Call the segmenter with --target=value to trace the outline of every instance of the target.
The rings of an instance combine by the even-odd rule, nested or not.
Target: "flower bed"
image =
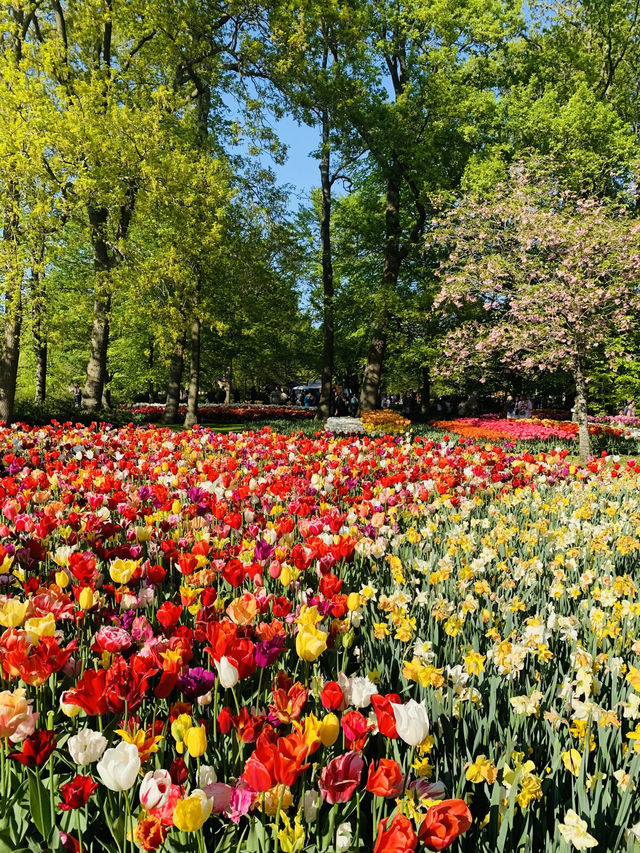
[[[505,419],[495,416],[485,416],[475,418],[460,418],[453,420],[441,420],[432,422],[435,427],[476,440],[483,438],[494,440],[508,439],[515,441],[544,441],[558,439],[577,441],[578,425],[570,421],[559,422],[551,420],[521,419]],[[589,429],[591,435],[609,435],[618,437],[624,435],[624,430],[602,425],[590,424]]]
[[[198,412],[200,420],[216,423],[241,423],[262,420],[280,419],[289,420],[306,419],[315,417],[316,409],[311,407],[303,407],[248,403],[231,405],[217,404],[199,405]],[[151,422],[159,420],[164,412],[164,404],[137,404],[121,408],[130,412],[134,416],[146,418]],[[186,415],[186,405],[180,405],[179,411],[180,420]]]
[[[130,852],[134,849],[177,851],[319,851],[504,850],[566,851],[568,845],[618,851],[637,833],[640,804],[634,793],[640,766],[640,655],[638,582],[640,465],[597,459],[584,468],[567,464],[567,452],[513,454],[496,447],[423,439],[278,435],[268,429],[240,435],[144,428],[54,426],[0,430],[0,668],[0,849]]]
[[[365,430],[368,434],[373,435],[404,434],[411,428],[411,421],[400,414],[390,409],[381,409],[379,410],[368,410],[363,412],[361,416],[362,423]]]
[[[612,425],[624,428],[640,428],[640,417],[620,415],[609,416],[602,415],[604,416],[595,416],[589,419],[597,423],[611,424]]]

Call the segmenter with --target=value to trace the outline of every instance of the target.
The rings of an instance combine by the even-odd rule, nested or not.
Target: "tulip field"
[[[640,851],[640,572],[640,460],[602,455],[583,467],[573,463],[567,449],[531,453],[460,435],[359,437],[276,433],[268,428],[240,433],[144,427],[56,424],[0,430],[0,853],[36,851],[245,853],[459,851]]]

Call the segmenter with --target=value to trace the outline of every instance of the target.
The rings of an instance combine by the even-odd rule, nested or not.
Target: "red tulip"
[[[346,706],[344,694],[339,684],[334,681],[329,681],[324,687],[321,692],[320,697],[322,704],[325,709],[330,711],[343,710]]]
[[[98,787],[98,783],[93,781],[91,777],[77,774],[72,781],[61,786],[61,791],[64,801],[58,804],[58,808],[63,811],[81,808],[87,803],[94,790]]]
[[[368,791],[378,796],[385,797],[396,797],[400,795],[403,789],[404,779],[400,766],[395,760],[382,758],[379,762],[377,769],[374,769],[374,762],[370,763],[367,783],[366,787]]]
[[[429,850],[439,851],[450,845],[457,837],[468,830],[472,823],[472,816],[465,802],[459,799],[444,800],[429,808],[418,832],[420,840]]]
[[[351,797],[360,782],[364,762],[362,758],[357,752],[351,751],[335,758],[323,769],[319,782],[319,789],[324,799],[331,804],[348,801]]]
[[[55,748],[57,740],[56,734],[52,730],[38,729],[24,740],[21,752],[10,753],[9,757],[28,767],[41,766],[45,763]]]
[[[372,705],[377,718],[378,729],[380,733],[389,738],[398,738],[396,726],[395,716],[393,711],[392,704],[401,704],[402,700],[398,694],[392,693],[386,695],[374,694],[371,698]]]
[[[417,837],[410,820],[405,816],[398,813],[393,818],[390,823],[388,817],[380,822],[374,848],[374,853],[409,853],[416,850],[417,843]]]

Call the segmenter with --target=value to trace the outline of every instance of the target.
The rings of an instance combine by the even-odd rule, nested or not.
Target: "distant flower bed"
[[[199,405],[198,411],[200,419],[213,422],[224,422],[228,423],[254,421],[265,419],[279,419],[292,420],[313,418],[316,412],[315,408],[260,404],[236,404],[232,405],[218,404]],[[122,407],[137,416],[148,417],[150,421],[160,419],[164,410],[164,404],[158,403],[154,404],[136,404],[132,406]],[[182,419],[186,413],[186,405],[180,405],[179,410],[179,415]]]
[[[484,416],[477,418],[461,418],[454,420],[448,420],[434,421],[433,426],[473,439],[486,438],[492,440],[500,440],[504,439],[525,441],[532,440],[550,440],[554,439],[577,440],[578,425],[570,421],[559,422],[547,420],[521,419],[504,419],[493,416]],[[588,431],[593,435],[610,435],[619,436],[624,434],[624,430],[591,424]]]
[[[602,423],[616,425],[623,427],[640,427],[640,417],[634,417],[623,415],[616,415],[612,416],[606,415],[593,417],[592,420],[598,423]]]
[[[371,410],[363,412],[361,418],[365,431],[369,434],[383,435],[388,434],[397,434],[406,432],[411,427],[411,421],[393,410],[387,409],[382,409],[378,410]]]

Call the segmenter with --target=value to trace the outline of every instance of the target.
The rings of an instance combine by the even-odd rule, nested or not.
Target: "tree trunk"
[[[107,209],[90,207],[88,211],[94,259],[94,268],[96,279],[89,361],[87,365],[85,383],[82,394],[82,406],[89,410],[97,410],[102,406],[103,392],[106,384],[109,335],[109,320],[111,300],[109,292],[109,275],[115,262],[109,252],[105,236],[105,231],[108,215]]]
[[[13,420],[17,375],[20,347],[20,339],[22,320],[22,305],[21,282],[16,281],[6,293],[6,303],[7,307],[5,315],[2,355],[0,361],[0,419],[9,425]]]
[[[23,270],[18,251],[20,197],[17,183],[11,178],[7,189],[10,200],[4,213],[2,224],[2,239],[13,256],[14,268],[5,276],[4,295],[4,324],[2,353],[0,359],[0,419],[9,425],[13,420],[22,322],[22,282]],[[9,38],[16,70],[20,66],[23,50],[25,11],[17,4],[10,4],[9,12],[14,24],[13,32]]]
[[[87,366],[85,383],[82,395],[82,404],[84,408],[91,410],[99,409],[101,405],[110,405],[110,395],[105,389],[108,379],[108,355],[111,301],[111,275],[122,259],[120,251],[110,250],[107,240],[107,226],[109,211],[105,208],[97,208],[89,204],[88,215],[94,260],[95,282],[94,308],[89,360]],[[128,185],[126,199],[119,209],[116,232],[117,243],[121,243],[126,239],[133,214],[138,185],[133,179]]]
[[[15,183],[11,182],[9,189],[9,196],[13,202],[8,205],[2,225],[2,237],[13,259],[13,268],[5,278],[5,306],[2,354],[0,358],[0,419],[9,425],[13,420],[17,375],[20,347],[20,338],[22,322],[22,268],[17,247],[19,226],[18,213],[19,195]],[[16,61],[21,48],[17,48]]]
[[[576,354],[574,358],[573,369],[573,373],[576,387],[575,408],[575,415],[578,426],[579,454],[581,462],[586,463],[588,462],[590,450],[590,442],[588,426],[587,398],[586,383],[582,368],[580,355]]]
[[[430,402],[430,371],[429,366],[423,366],[421,371],[422,377],[420,415],[426,417],[428,413]]]
[[[195,319],[192,324],[191,331],[191,344],[190,377],[188,394],[187,409],[184,424],[184,428],[190,428],[198,423],[198,405],[200,362],[200,319]]]
[[[331,218],[332,192],[330,172],[330,128],[328,111],[324,109],[322,113],[322,153],[320,163],[322,202],[320,224],[323,291],[323,355],[320,398],[317,413],[319,419],[325,420],[330,416],[334,362],[334,290],[331,241]]]
[[[360,406],[362,411],[375,409],[379,408],[381,374],[387,340],[386,331],[379,327],[372,334],[362,384],[360,396]]]
[[[177,424],[180,398],[180,392],[184,367],[185,333],[177,340],[171,361],[170,367],[167,397],[162,419],[163,424]]]
[[[233,359],[231,356],[229,363],[225,376],[225,398],[224,403],[228,405],[232,400],[233,372]]]
[[[39,270],[33,272],[32,313],[32,337],[35,360],[35,402],[41,405],[45,403],[46,397],[46,389],[48,344],[45,319],[46,292],[43,273]]]
[[[150,342],[148,361],[149,376],[148,383],[148,389],[147,394],[149,403],[154,403],[155,399],[155,392],[152,373],[151,372],[154,366],[154,342],[152,338]]]
[[[86,378],[82,396],[82,406],[89,410],[98,410],[101,406],[106,382],[108,345],[109,341],[109,320],[111,297],[106,293],[98,293],[94,299],[94,303],[90,350],[90,355],[86,370]]]
[[[400,198],[401,176],[398,168],[394,168],[388,173],[386,186],[385,237],[385,248],[382,281],[377,312],[378,316],[373,330],[361,389],[360,404],[363,411],[377,408],[379,404],[381,376],[387,341],[387,332],[391,311],[391,301],[396,290],[402,256],[400,244],[401,225],[400,220]]]

